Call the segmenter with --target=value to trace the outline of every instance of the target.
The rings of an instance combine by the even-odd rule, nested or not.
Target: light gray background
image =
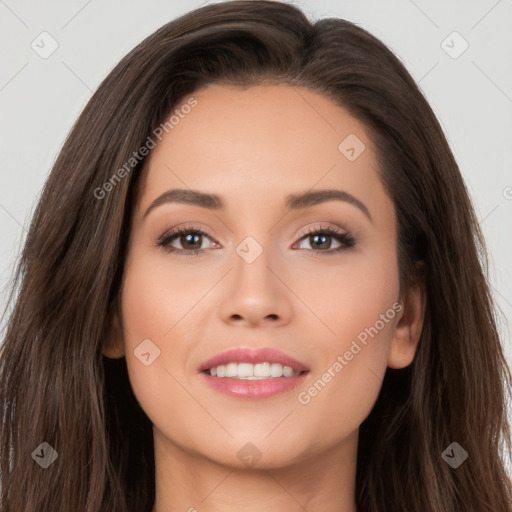
[[[512,363],[512,345],[509,326],[512,315],[512,267],[510,230],[512,211],[512,0],[433,1],[419,0],[346,0],[293,1],[304,9],[310,18],[337,16],[355,22],[381,39],[400,57],[425,94],[443,127],[470,191],[492,256],[490,282],[503,316],[501,328],[508,361]],[[1,236],[0,259],[0,306],[5,305],[6,289],[32,213],[44,182],[70,128],[100,82],[125,54],[150,33],[177,16],[206,3],[201,1],[124,1],[116,0],[28,1],[0,0],[0,40],[2,51],[0,74],[0,140],[2,157],[0,171],[0,218]],[[39,35],[45,31],[59,44],[54,53],[43,59],[30,45],[38,45],[41,51],[50,49],[51,39]],[[451,35],[455,30],[470,45],[459,57],[453,58],[463,47],[463,39]]]

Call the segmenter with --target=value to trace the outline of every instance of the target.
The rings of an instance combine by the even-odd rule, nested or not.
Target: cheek
[[[319,423],[313,428],[320,428],[320,423],[326,423],[336,432],[340,427],[348,432],[358,427],[370,412],[378,396],[387,364],[391,338],[399,316],[400,306],[397,301],[399,292],[398,269],[395,253],[391,244],[386,250],[376,251],[370,256],[353,258],[350,263],[336,272],[316,273],[316,292],[309,295],[312,306],[326,326],[318,325],[326,335],[317,338],[318,360],[314,374],[297,398],[305,413]]]
[[[130,342],[135,342],[139,339],[149,338],[168,342],[172,337],[171,331],[179,331],[181,322],[187,323],[186,316],[195,306],[211,285],[207,275],[202,276],[200,271],[188,272],[180,270],[179,266],[175,265],[172,271],[165,254],[146,255],[141,252],[135,251],[126,265],[122,294],[123,312],[123,320]]]
[[[308,306],[309,311],[308,315],[311,320],[308,331],[313,334],[315,327],[317,332],[316,338],[322,345],[322,352],[332,358],[333,351],[343,351],[348,349],[352,340],[379,321],[378,326],[382,334],[381,338],[389,338],[391,331],[391,322],[387,321],[383,326],[379,320],[382,314],[389,310],[398,298],[399,292],[399,279],[397,259],[393,244],[386,242],[360,252],[349,253],[331,264],[327,259],[325,264],[303,260],[300,272],[296,268],[287,276],[288,282],[293,282],[294,293]],[[397,312],[391,310],[386,320],[393,319]]]
[[[171,355],[177,359],[181,360],[179,339],[176,335],[180,328],[180,320],[185,314],[184,305],[188,302],[184,296],[191,293],[180,281],[179,272],[171,276],[158,262],[134,250],[126,263],[122,294],[123,338],[127,364],[133,388],[141,393],[150,394],[149,387],[154,386],[154,392],[158,391],[157,382],[161,377],[163,369],[168,367],[168,360]],[[152,362],[146,366],[141,359],[141,354],[150,353],[146,362]],[[185,295],[180,290],[185,290]],[[144,351],[140,350],[144,346]]]
[[[126,266],[122,294],[122,308],[126,362],[131,386],[139,404],[154,424],[163,428],[173,425],[173,434],[185,439],[190,436],[186,423],[176,422],[176,417],[180,414],[187,416],[200,414],[194,409],[195,403],[180,383],[184,382],[190,344],[190,339],[194,336],[187,327],[188,314],[201,297],[199,286],[192,288],[188,279],[180,272],[170,272],[164,258],[149,258],[134,251]],[[150,364],[145,365],[137,355],[149,353]],[[144,339],[152,342],[144,341],[146,347],[144,351],[139,350]]]

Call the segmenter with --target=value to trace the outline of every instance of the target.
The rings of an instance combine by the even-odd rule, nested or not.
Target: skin
[[[412,362],[423,323],[425,296],[423,288],[412,287],[400,296],[396,246],[397,228],[394,206],[378,177],[376,153],[363,124],[322,95],[284,85],[263,85],[246,88],[211,85],[193,93],[198,104],[151,150],[133,217],[120,303],[120,316],[113,319],[115,334],[103,351],[109,357],[126,357],[131,385],[140,404],[154,425],[156,491],[155,512],[195,511],[355,511],[355,474],[359,426],[370,412],[378,396],[386,367],[403,368]],[[203,362],[222,351],[237,347],[274,347],[305,363],[311,370],[299,388],[265,399],[248,400],[227,396],[209,387],[196,371]],[[403,307],[307,404],[299,403],[298,394],[307,391],[351,346],[352,341],[398,301]],[[351,203],[333,200],[287,214],[283,204],[288,194],[330,188],[347,191],[366,205],[372,220]],[[143,217],[150,204],[164,192],[175,187],[219,194],[227,204],[225,212],[177,203],[160,204]],[[191,224],[209,233],[194,245],[203,249],[200,255],[185,256],[167,252],[156,240],[172,227]],[[355,236],[356,245],[336,254],[325,254],[341,245],[335,238],[328,238],[316,254],[314,240],[304,234],[308,228],[331,226]],[[355,134],[367,147],[355,161],[349,161],[337,147],[349,134]],[[150,339],[160,349],[160,356],[146,367],[133,353],[143,339]],[[235,249],[249,235],[264,249],[261,255],[249,265]],[[236,455],[249,441],[261,452],[261,458],[250,467]],[[187,248],[185,237],[176,237],[171,245],[178,250]]]

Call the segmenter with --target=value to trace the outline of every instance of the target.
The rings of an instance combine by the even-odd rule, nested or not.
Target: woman
[[[130,52],[101,84],[74,126],[49,177],[33,219],[17,272],[11,313],[1,355],[2,439],[2,511],[26,511],[325,510],[340,511],[512,511],[511,485],[502,460],[511,443],[504,401],[511,381],[496,328],[494,309],[486,280],[486,249],[464,182],[434,113],[401,63],[379,40],[344,19],[326,19],[311,23],[296,7],[272,1],[236,1],[203,7],[165,25]]]

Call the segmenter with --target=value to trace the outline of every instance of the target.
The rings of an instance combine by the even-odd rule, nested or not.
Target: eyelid
[[[316,233],[324,230],[329,231],[333,231],[340,235],[348,233],[346,230],[342,230],[339,226],[334,226],[329,224],[325,225],[317,225],[311,226],[305,230],[300,232],[297,237],[301,238],[307,235]]]

